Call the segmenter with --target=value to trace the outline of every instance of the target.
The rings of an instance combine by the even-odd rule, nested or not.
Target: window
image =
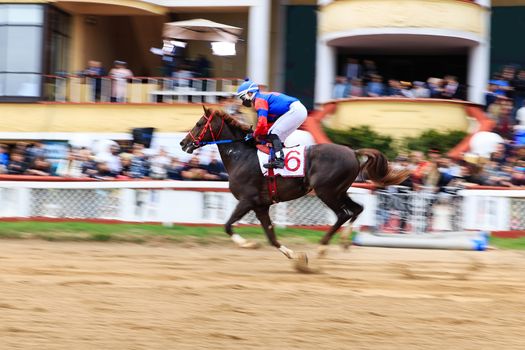
[[[41,84],[43,41],[44,9],[43,5],[21,4],[0,4],[0,99],[5,100],[22,97],[36,98],[40,97]]]
[[[45,46],[46,48],[44,73],[52,75],[61,75],[68,72],[68,55],[70,39],[70,15],[52,6],[49,6],[47,12],[46,21],[47,25],[45,37]]]

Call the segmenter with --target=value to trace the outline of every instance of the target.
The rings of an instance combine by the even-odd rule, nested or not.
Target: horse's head
[[[225,122],[220,113],[220,111],[209,109],[203,106],[204,113],[195,125],[180,143],[182,150],[188,153],[192,153],[196,149],[204,145],[209,142],[219,140],[223,131]]]

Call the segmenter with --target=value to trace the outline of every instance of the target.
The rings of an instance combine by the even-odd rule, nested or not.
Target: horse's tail
[[[367,157],[366,161],[361,165],[360,171],[365,171],[370,179],[375,183],[381,186],[385,186],[396,185],[404,181],[409,176],[410,172],[407,170],[396,171],[389,167],[388,161],[385,155],[376,149],[360,149],[355,151],[355,152],[358,157],[365,156]]]

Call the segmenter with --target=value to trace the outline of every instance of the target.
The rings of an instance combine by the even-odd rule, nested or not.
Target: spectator
[[[502,100],[498,118],[496,121],[496,125],[494,131],[501,135],[503,137],[508,139],[512,139],[513,135],[513,131],[511,126],[512,124],[512,114],[513,104],[511,100],[507,98],[508,99]]]
[[[411,90],[412,85],[410,82],[406,82],[402,81],[404,82],[400,82],[401,89],[400,91],[402,96],[408,98],[414,98],[414,95],[412,89]]]
[[[346,77],[350,82],[354,79],[361,78],[362,74],[362,68],[357,59],[351,58],[347,58],[347,63],[345,67],[345,73]]]
[[[508,98],[502,95],[497,95],[495,101],[488,107],[487,112],[488,117],[497,123],[499,119],[501,114],[503,113],[504,105],[504,100],[505,102]]]
[[[164,45],[162,49],[162,71],[164,77],[171,77],[176,64],[177,59],[174,53],[176,52],[176,47],[172,44],[168,42],[170,41],[165,40]]]
[[[401,84],[398,80],[392,79],[391,78],[388,82],[388,85],[387,96],[396,97],[403,97],[403,95],[401,91]]]
[[[413,151],[410,156],[411,160],[412,176],[412,180],[415,186],[423,185],[423,181],[426,170],[425,169],[429,164],[429,162],[425,160],[424,153],[420,151]]]
[[[15,146],[12,152],[13,153],[20,153],[23,157],[25,163],[29,163],[31,159],[29,154],[28,149],[29,144],[26,142],[16,142]]]
[[[31,146],[26,149],[28,163],[32,163],[31,162],[38,157],[44,157],[44,159],[46,155],[46,151],[44,145],[41,141],[35,141]]]
[[[98,161],[96,164],[96,171],[93,175],[92,177],[96,179],[103,180],[111,180],[115,178],[115,173],[113,172],[105,161]]]
[[[349,94],[350,94],[350,97],[361,97],[365,96],[365,94],[363,86],[363,81],[360,79],[353,79],[351,82]]]
[[[371,80],[367,85],[367,96],[372,97],[379,97],[384,95],[385,91],[383,80],[381,76],[376,74],[372,74],[374,75],[371,75]]]
[[[511,179],[511,184],[515,186],[525,186],[525,162],[521,161],[516,166],[512,168]]]
[[[94,60],[90,60],[86,69],[81,73],[86,79],[91,89],[91,95],[93,101],[100,101],[102,82],[102,77],[107,74],[102,66],[101,62]]]
[[[25,162],[25,158],[23,154],[19,151],[14,151],[11,155],[11,159],[7,167],[7,173],[13,175],[21,175],[25,173],[27,169],[27,163]]]
[[[186,166],[181,169],[181,175],[184,180],[216,180],[217,177],[208,173],[205,168],[201,166],[198,157],[194,156]]]
[[[44,157],[40,156],[37,156],[32,163],[30,167],[26,170],[26,174],[30,175],[45,176],[50,176],[51,174],[51,164],[47,161],[46,161]]]
[[[119,178],[124,178],[128,179],[131,178],[131,161],[133,157],[133,155],[129,153],[122,153],[120,154],[121,162],[121,170],[119,174]]]
[[[501,74],[493,74],[493,79],[489,81],[489,84],[492,84],[496,86],[496,90],[495,93],[499,95],[506,96],[508,91],[511,89],[510,82],[504,79],[503,78]]]
[[[442,98],[451,99],[458,99],[460,96],[460,87],[456,77],[451,75],[447,75],[444,79],[444,85],[442,94]]]
[[[131,159],[129,174],[131,178],[137,179],[138,178],[144,178],[148,176],[148,163],[143,151],[137,148],[133,150],[133,156]]]
[[[349,92],[349,87],[348,83],[347,78],[341,76],[337,77],[336,78],[336,79],[332,94],[333,99],[338,99],[345,98],[348,96]]]
[[[9,163],[9,156],[7,148],[7,145],[3,144],[0,144],[0,173],[4,173],[7,172],[7,167]]]
[[[433,98],[443,98],[443,83],[442,79],[441,79],[433,77],[427,79],[427,85],[430,91],[430,97]]]
[[[206,169],[209,174],[215,176],[216,180],[227,181],[228,181],[228,175],[226,170],[222,162],[222,161],[217,158],[217,155],[214,155],[212,159],[208,165],[207,165]]]
[[[520,70],[517,76],[512,80],[510,84],[514,91],[514,111],[513,115],[516,115],[516,111],[521,108],[522,108],[525,100],[525,70]]]
[[[525,106],[523,106],[517,110],[516,115],[516,123],[520,125],[525,127]]]
[[[169,179],[172,180],[183,180],[182,173],[181,175],[183,168],[184,170],[184,166],[176,157],[172,157],[171,163],[167,170],[167,174]]]
[[[459,176],[461,170],[459,165],[455,162],[449,158],[445,157],[440,157],[438,161],[438,169],[443,175],[445,177],[450,181],[453,177]]]
[[[164,148],[159,149],[159,154],[151,158],[150,163],[150,178],[155,179],[162,180],[167,178],[167,170],[171,162]]]
[[[426,86],[424,82],[418,81],[414,81],[413,84],[414,88],[412,89],[413,95],[416,98],[430,98],[430,91]]]
[[[112,93],[111,102],[125,102],[127,97],[127,80],[133,77],[133,73],[127,67],[127,62],[116,60],[118,61],[114,61],[114,67],[110,70],[109,75],[112,80]]]
[[[84,176],[91,177],[95,177],[98,172],[98,169],[96,160],[89,150],[82,150],[80,153],[80,160],[82,161],[81,170],[81,171]]]
[[[490,186],[503,186],[507,187],[511,186],[511,173],[508,171],[512,169],[505,169],[506,167],[500,165],[495,160],[491,160],[484,166],[484,171],[487,177],[486,184]]]
[[[365,85],[372,81],[373,76],[378,75],[378,71],[375,62],[372,60],[364,60],[363,63],[363,74],[362,78]]]
[[[81,160],[77,150],[72,149],[68,151],[67,158],[65,159],[61,159],[58,164],[56,171],[56,175],[64,177],[72,177],[76,178],[84,176],[82,170],[83,161]]]
[[[122,168],[121,160],[119,156],[120,151],[120,147],[115,144],[109,145],[109,152],[103,152],[97,155],[98,160],[106,163],[110,170],[115,175],[119,174]]]
[[[207,58],[205,55],[200,54],[197,58],[195,63],[197,75],[202,78],[206,78],[211,77],[211,63]]]
[[[475,165],[471,164],[467,164],[462,166],[461,167],[461,171],[460,175],[454,178],[451,182],[454,186],[459,187],[471,185],[484,185],[485,183],[481,173],[481,168]]]
[[[484,110],[487,111],[490,106],[497,101],[498,97],[499,96],[503,96],[496,93],[497,89],[497,85],[489,83],[487,92],[485,94],[485,105]]]

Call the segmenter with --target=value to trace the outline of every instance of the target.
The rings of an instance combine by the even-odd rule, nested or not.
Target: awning
[[[163,36],[166,39],[191,40],[198,40],[218,42],[231,42],[235,43],[242,32],[242,28],[232,26],[219,23],[204,19],[196,19],[190,20],[164,23]]]

